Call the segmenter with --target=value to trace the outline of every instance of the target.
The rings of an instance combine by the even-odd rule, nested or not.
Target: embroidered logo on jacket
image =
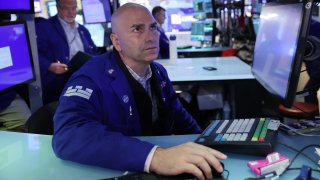
[[[75,86],[75,88],[72,87],[74,86],[70,86],[65,93],[64,96],[70,97],[71,96],[76,96],[84,98],[89,100],[93,91],[92,89],[86,88],[85,89],[86,90],[82,90],[84,89],[82,86]]]

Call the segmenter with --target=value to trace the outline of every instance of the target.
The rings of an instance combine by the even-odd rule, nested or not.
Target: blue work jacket
[[[62,93],[59,106],[54,117],[54,126],[53,149],[57,156],[64,159],[92,165],[121,170],[139,171],[143,171],[146,159],[150,151],[155,145],[137,139],[131,136],[141,136],[141,129],[138,111],[134,99],[130,85],[124,73],[117,64],[113,51],[105,54],[95,57],[87,63],[71,77]],[[168,117],[164,123],[165,134],[185,134],[200,133],[201,129],[196,122],[182,106],[171,84],[166,71],[162,65],[152,62],[151,65],[155,70],[153,74],[156,78],[158,83],[161,88],[161,97],[165,105],[170,109]]]
[[[45,102],[49,102],[58,100],[62,90],[64,86],[67,81],[68,77],[64,75],[59,75],[55,74],[48,70],[50,65],[58,61],[67,65],[70,60],[69,57],[69,47],[66,35],[60,22],[57,15],[47,20],[41,20],[35,24],[37,37],[37,41],[39,60],[41,80],[43,93],[43,98]],[[97,48],[91,38],[89,31],[83,26],[79,24],[78,29],[84,48],[85,52],[91,55],[96,55]]]
[[[159,39],[159,49],[160,47],[159,54],[159,58],[164,59],[169,59],[169,40],[166,35],[165,32],[164,32],[160,30],[158,30],[160,34]]]

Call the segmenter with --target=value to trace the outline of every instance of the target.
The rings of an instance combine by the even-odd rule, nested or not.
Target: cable
[[[302,153],[303,153],[304,150],[310,147],[320,147],[320,145],[316,144],[310,144],[312,145],[308,145],[304,147],[300,150],[298,152],[294,157],[291,162],[289,166],[288,165],[287,169],[290,168],[292,164],[298,156]],[[319,168],[320,166],[320,165],[319,165],[316,163]]]
[[[294,168],[289,168],[285,171],[297,170],[301,170],[301,168],[296,167]],[[311,170],[315,172],[320,173],[320,170],[315,169],[311,168]]]
[[[227,170],[225,168],[223,172],[226,172],[226,176],[225,180],[228,180],[229,174],[230,172]]]
[[[294,148],[294,147],[288,145],[278,141],[277,143],[286,147],[298,153],[299,153],[299,150]],[[317,162],[317,161],[314,160],[309,156],[302,152],[301,153],[301,154],[312,162],[317,166],[319,166]]]
[[[315,163],[317,167],[320,167],[320,165],[316,162],[314,161],[308,156],[303,153],[304,150],[311,147],[320,147],[320,145],[316,144],[311,144],[306,146],[299,150],[296,150],[296,149],[292,147],[279,142],[278,142],[279,144],[284,145],[289,148],[292,149],[298,153],[292,158],[291,162],[284,172],[282,173],[284,173],[290,170],[301,170],[301,168],[291,168],[291,166],[296,159],[300,154],[302,154],[310,160]],[[310,170],[320,173],[320,170],[310,168],[312,169]]]
[[[316,83],[318,84],[313,85],[307,89],[300,91],[296,92],[296,95],[303,96],[308,96],[311,92],[315,92],[314,93],[318,91],[320,84],[320,83]]]
[[[320,134],[308,134],[299,132],[299,130],[283,123],[280,123],[280,125],[285,127],[292,131],[293,132],[299,135],[303,136],[314,137],[318,137],[319,136],[320,138]],[[319,130],[317,128],[314,129]]]

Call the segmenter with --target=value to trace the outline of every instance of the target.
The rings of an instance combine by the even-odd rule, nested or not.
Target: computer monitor
[[[213,6],[214,7],[215,2],[212,0],[194,0],[193,3],[194,15],[195,19],[202,20],[207,18],[211,18],[216,17],[216,13],[214,16]]]
[[[82,0],[82,6],[84,17],[85,23],[89,24],[90,23],[97,23],[110,22],[111,20],[112,10],[111,5],[109,0]]]
[[[58,13],[56,5],[56,1],[47,1],[46,3],[48,15],[49,17],[53,17],[54,16]]]
[[[92,40],[93,40],[95,45],[99,47],[104,47],[105,45],[105,30],[102,24],[101,23],[98,23],[94,24],[85,24],[86,29],[87,28],[91,35]]]
[[[34,12],[36,13],[40,13],[41,11],[41,5],[40,0],[34,0]]]
[[[207,20],[205,21],[199,21],[192,23],[191,30],[191,40],[196,41],[203,41],[201,42],[207,41],[212,42],[213,38],[213,32],[215,28],[215,21],[213,20]]]
[[[35,79],[32,58],[30,45],[28,37],[28,33],[27,28],[25,22],[9,22],[5,23],[0,23],[0,34],[3,34],[0,37],[0,91],[1,91],[19,84],[28,82]]]
[[[34,4],[33,0],[1,0],[0,3],[0,13],[4,12],[5,13],[9,13],[13,14],[18,13],[34,13]]]
[[[190,31],[192,23],[197,20],[192,16],[194,15],[194,11],[193,8],[168,8],[166,9],[167,19],[167,31],[171,32],[172,31]]]
[[[294,3],[282,2],[268,3],[262,7],[259,29],[256,39],[253,59],[252,72],[256,79],[272,94],[279,98],[282,104],[287,107],[291,107],[295,97],[301,69],[302,60],[304,56],[304,51],[311,15],[312,0],[308,0],[304,2]]]

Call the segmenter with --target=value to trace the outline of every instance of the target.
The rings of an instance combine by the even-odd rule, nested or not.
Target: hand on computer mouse
[[[173,176],[160,176],[160,178],[158,179],[165,180],[187,180],[185,179],[190,180],[197,180],[197,179],[194,175],[186,173],[182,173],[184,174],[181,174]],[[215,170],[215,169],[211,167],[212,175],[212,179],[220,180],[224,179],[222,175],[222,172],[219,172]],[[225,165],[221,162],[220,162],[222,166],[223,168],[224,166]]]
[[[218,172],[215,168],[211,168],[212,173],[212,177],[215,178],[217,178],[222,177],[223,170],[222,172]],[[220,163],[224,171],[224,165],[221,161]]]
[[[151,161],[150,167],[150,171],[160,175],[172,176],[181,174],[185,173],[194,175],[198,179],[202,180],[207,179],[212,179],[212,174],[211,167],[215,169],[220,173],[223,171],[223,167],[218,159],[225,159],[228,157],[220,152],[211,148],[198,144],[191,142],[189,142],[184,144],[164,149],[162,148],[157,148]]]
[[[166,180],[173,179],[171,180],[176,179],[176,180],[179,179],[183,180],[188,179],[197,179],[194,175],[186,173],[184,173],[179,175],[178,175],[171,178],[167,178]],[[215,169],[212,167],[211,166],[212,178],[213,179],[222,178],[222,173],[224,172],[219,172]],[[224,170],[224,165],[221,161],[220,163],[222,166]]]

